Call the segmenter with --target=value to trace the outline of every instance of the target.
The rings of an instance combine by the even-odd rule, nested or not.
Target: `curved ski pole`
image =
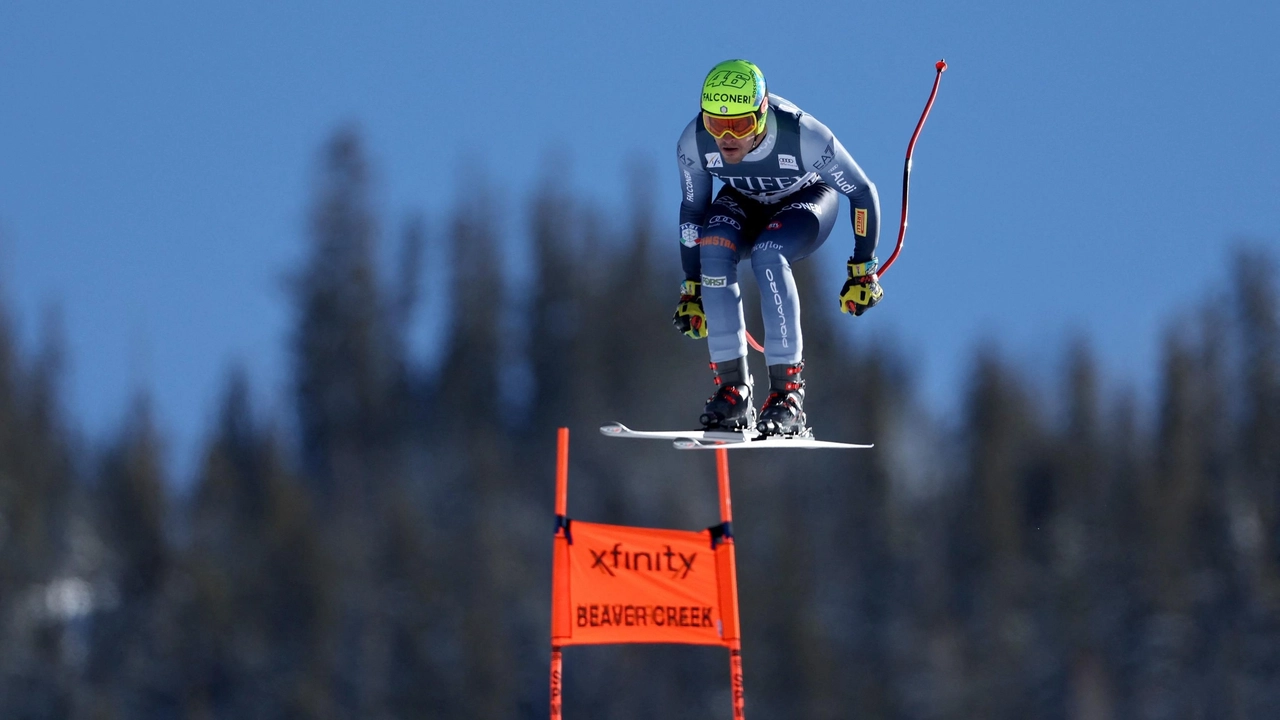
[[[896,259],[900,252],[904,241],[907,224],[908,214],[909,178],[912,165],[912,157],[916,141],[926,121],[935,99],[942,74],[947,68],[947,62],[943,59],[934,64],[937,72],[929,98],[908,145],[903,174],[901,219],[899,233],[894,250],[878,271],[878,276],[882,277]],[[765,350],[748,331],[745,336],[750,347],[761,353]]]
[[[878,271],[878,276],[882,277],[894,262],[901,251],[907,226],[908,214],[909,179],[912,166],[912,155],[916,141],[924,125],[936,97],[942,73],[948,68],[944,58],[935,64],[937,73],[926,105],[910,140],[907,150],[903,174],[901,219],[899,232],[895,248],[891,254]]]

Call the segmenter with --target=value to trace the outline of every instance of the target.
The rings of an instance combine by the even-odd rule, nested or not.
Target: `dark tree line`
[[[253,407],[250,378],[233,368],[190,494],[174,495],[161,452],[163,434],[141,398],[107,447],[88,447],[57,398],[62,356],[54,328],[46,347],[28,358],[14,348],[12,329],[0,325],[0,718],[534,718],[546,715],[554,428],[572,428],[570,515],[597,521],[697,529],[718,520],[712,457],[599,438],[594,427],[617,418],[636,426],[685,426],[710,388],[704,349],[668,328],[677,272],[668,229],[655,226],[647,176],[634,173],[635,213],[619,224],[548,183],[530,200],[524,218],[528,284],[513,284],[502,270],[514,242],[501,236],[501,209],[482,198],[464,202],[438,222],[414,218],[387,234],[372,210],[369,164],[357,133],[343,130],[320,154],[305,263],[290,277],[292,414],[274,418]],[[1280,706],[1280,325],[1274,256],[1246,247],[1237,251],[1232,286],[1203,312],[1169,326],[1155,406],[1105,387],[1085,339],[1070,348],[1052,398],[996,351],[974,357],[960,424],[946,427],[923,411],[895,350],[843,342],[828,292],[802,263],[811,419],[829,437],[875,439],[872,453],[776,453],[734,461],[734,482],[748,715],[757,718],[1270,718]],[[565,714],[571,718],[726,717],[729,687],[723,650],[664,646],[573,648],[566,652]],[[451,317],[434,364],[415,357],[409,337],[425,310]],[[390,233],[400,240],[391,253],[378,245]]]

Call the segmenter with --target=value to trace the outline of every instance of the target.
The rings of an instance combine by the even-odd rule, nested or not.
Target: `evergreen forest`
[[[55,331],[33,353],[20,349],[11,313],[0,318],[0,718],[7,720],[547,718],[555,428],[571,428],[569,514],[581,520],[697,530],[719,522],[713,456],[600,437],[597,426],[616,419],[638,428],[687,427],[712,389],[704,348],[669,327],[679,279],[671,228],[651,220],[661,200],[636,181],[634,215],[619,222],[549,183],[510,217],[480,191],[430,223],[414,218],[387,232],[370,195],[374,164],[357,130],[341,129],[319,150],[302,263],[289,273],[288,412],[267,413],[247,371],[229,367],[218,413],[182,490],[170,474],[164,438],[143,394],[108,439],[87,442],[58,391],[67,359]],[[919,398],[908,360],[889,344],[861,343],[808,263],[796,266],[804,307],[809,416],[825,439],[876,442],[874,451],[738,454],[732,465],[747,718],[1050,719],[1276,718],[1280,711],[1280,304],[1275,245],[1240,243],[1227,255],[1233,284],[1206,289],[1195,310],[1169,321],[1153,399],[1106,381],[1086,337],[1069,344],[1057,377],[1044,382],[994,348],[975,344],[954,421],[937,419]],[[728,662],[723,648],[638,645],[565,649],[564,715],[571,720],[689,719],[730,716]],[[518,226],[528,239],[528,286],[512,293],[503,234]],[[448,317],[434,359],[422,360],[411,339],[428,311]],[[760,328],[751,288],[747,289],[749,327]],[[765,369],[752,357],[759,390]]]

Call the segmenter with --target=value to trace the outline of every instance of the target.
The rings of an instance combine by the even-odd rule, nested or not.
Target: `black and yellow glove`
[[[842,313],[851,313],[858,317],[868,309],[875,306],[883,297],[883,291],[878,282],[876,271],[879,262],[875,258],[863,263],[854,263],[852,257],[848,262],[848,278],[842,288],[840,295],[840,308]]]
[[[678,306],[673,317],[673,324],[680,332],[694,339],[702,339],[707,337],[707,328],[706,317],[702,305],[700,281],[686,280],[681,283],[681,294]]]

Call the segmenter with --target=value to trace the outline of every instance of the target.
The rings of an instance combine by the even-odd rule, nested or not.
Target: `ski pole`
[[[935,64],[936,74],[932,89],[922,114],[911,137],[907,150],[903,173],[902,194],[902,202],[900,228],[895,248],[878,272],[878,276],[882,277],[897,258],[902,248],[908,221],[908,211],[909,179],[912,166],[912,157],[915,144],[928,116],[937,94],[942,73],[946,70],[947,66],[944,58]]]

